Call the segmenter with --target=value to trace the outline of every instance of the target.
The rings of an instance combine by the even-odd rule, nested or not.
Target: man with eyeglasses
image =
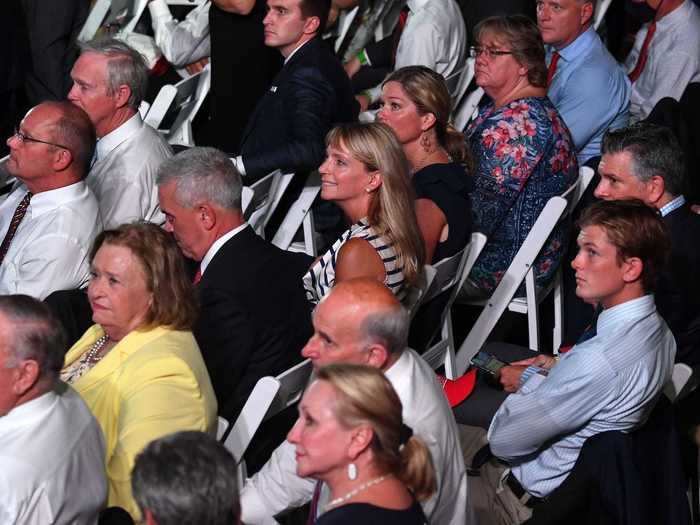
[[[537,0],[537,22],[547,51],[546,62],[548,66],[548,96],[564,120],[572,135],[577,150],[579,164],[583,165],[592,158],[600,155],[600,149],[603,135],[609,129],[618,129],[628,124],[631,86],[623,70],[607,50],[592,25],[596,0]]]
[[[95,131],[87,115],[80,109],[67,102],[45,102],[30,110],[7,142],[10,153],[4,169],[17,179],[9,195],[0,205],[0,295],[21,293],[43,299],[53,291],[80,287],[87,282],[89,274],[88,253],[94,239],[102,227],[97,200],[84,181],[95,141]]]

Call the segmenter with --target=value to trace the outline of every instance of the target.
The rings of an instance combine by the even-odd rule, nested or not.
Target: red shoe
[[[463,402],[471,393],[475,387],[476,377],[476,369],[473,368],[456,380],[451,380],[441,375],[437,374],[439,380],[450,405],[453,408]]]

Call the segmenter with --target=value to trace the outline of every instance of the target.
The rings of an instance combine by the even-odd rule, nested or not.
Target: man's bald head
[[[314,313],[314,336],[310,339],[302,353],[313,360],[315,367],[337,362],[348,362],[366,364],[386,368],[395,361],[406,346],[409,326],[408,314],[396,298],[383,284],[371,279],[353,279],[336,284],[329,294],[320,302]]]

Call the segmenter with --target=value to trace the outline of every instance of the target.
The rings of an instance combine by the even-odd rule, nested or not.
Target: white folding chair
[[[224,418],[218,415],[217,424],[217,435],[216,433],[217,440],[223,443],[223,439],[229,426],[229,422]]]
[[[534,273],[530,273],[536,258],[546,241],[567,207],[567,201],[562,195],[550,198],[514,258],[491,297],[486,301],[469,301],[458,300],[468,304],[485,305],[476,322],[458,351],[456,358],[457,366],[457,376],[463,375],[469,365],[471,359],[483,345],[498,321],[510,303],[521,284],[525,280],[527,294],[531,297],[535,297],[536,288],[534,278]]]
[[[259,236],[264,237],[265,228],[291,181],[294,175],[294,173],[282,174],[280,170],[276,170],[254,183],[250,188],[253,192],[253,196],[244,213],[247,222]]]
[[[78,36],[79,41],[88,41],[95,37],[98,31],[103,25],[111,23],[116,17],[122,13],[126,13],[122,26],[116,35],[122,35],[133,32],[138,22],[146,8],[149,0],[96,0]]]
[[[348,32],[353,22],[359,11],[360,7],[361,6],[357,5],[355,7],[349,10],[342,10],[340,13],[338,23],[339,33],[334,43],[334,49],[336,53],[338,52],[348,34]]]
[[[452,108],[453,116],[455,116],[458,108],[466,97],[465,93],[474,76],[475,60],[474,58],[468,57],[464,66],[457,71],[445,78],[445,82],[452,101]]]
[[[311,206],[320,191],[320,175],[316,172],[311,172],[297,200],[293,203],[272,239],[272,243],[283,250],[300,251],[312,256],[316,256],[316,244],[314,234],[313,217],[311,211]],[[303,240],[300,245],[293,244],[294,238],[300,227],[302,228]]]
[[[192,123],[203,103],[210,88],[211,79],[209,65],[202,71],[183,80],[174,85],[166,85],[161,88],[146,116],[145,122],[164,134],[170,144],[178,144],[191,147],[195,145],[192,129]],[[175,118],[169,129],[162,129],[162,123],[168,113],[175,113]]]
[[[674,366],[671,379],[664,386],[663,391],[665,396],[673,403],[675,402],[683,390],[692,375],[692,368],[686,364],[682,363],[675,363]]]
[[[111,5],[111,0],[96,0],[93,5],[83,26],[78,36],[78,40],[83,42],[91,40],[96,34],[108,15]]]
[[[593,24],[595,29],[598,30],[604,19],[605,15],[611,4],[613,0],[599,0],[596,5],[594,16],[594,22]]]
[[[486,243],[488,238],[482,233],[476,232],[471,235],[471,241],[463,251],[450,258],[441,261],[435,265],[435,276],[430,287],[424,296],[423,303],[427,303],[433,298],[451,289],[449,298],[443,309],[440,321],[440,339],[432,344],[422,355],[423,359],[436,369],[444,364],[446,377],[451,380],[457,377],[455,357],[455,347],[452,327],[451,310],[458,293]]]
[[[469,122],[478,114],[478,106],[484,94],[484,90],[480,87],[463,97],[463,98],[458,105],[453,111],[453,124],[456,129],[460,131],[464,130]]]
[[[239,463],[239,481],[244,482],[246,475],[245,463],[243,457],[255,434],[262,423],[272,417],[299,400],[307,383],[312,370],[311,361],[307,359],[275,377],[267,376],[259,379],[235,422],[224,441],[224,445],[234,456]]]

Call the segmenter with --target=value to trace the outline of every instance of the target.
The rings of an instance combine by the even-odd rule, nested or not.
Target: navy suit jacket
[[[660,275],[655,296],[655,301],[659,312],[666,321],[675,337],[677,345],[676,361],[695,366],[700,365],[700,243],[700,216],[692,212],[687,204],[666,215],[664,221],[670,234],[672,247],[668,266]]]
[[[311,262],[308,256],[283,251],[257,236],[248,226],[225,243],[209,263],[197,287],[200,303],[200,316],[194,330],[218,400],[219,412],[233,424],[258,379],[267,375],[277,375],[301,360],[301,350],[311,334],[310,310],[302,285],[302,276]]]
[[[251,183],[277,168],[285,172],[309,172],[318,168],[325,155],[325,136],[334,124],[356,120],[359,107],[353,95],[350,82],[339,61],[322,43],[319,38],[314,38],[297,50],[274,79],[271,87],[258,103],[243,133],[241,145],[241,153],[246,172],[245,183]]]

